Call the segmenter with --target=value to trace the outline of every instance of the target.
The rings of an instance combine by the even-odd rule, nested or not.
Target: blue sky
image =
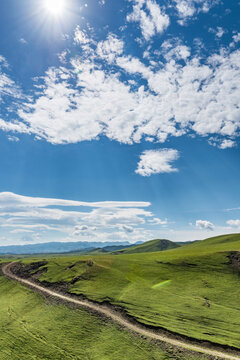
[[[126,0],[122,1],[36,0],[1,0],[0,5],[0,211],[0,245],[19,244],[53,241],[134,241],[164,238],[179,241],[201,239],[223,233],[239,232],[240,228],[240,193],[239,189],[240,167],[239,135],[240,123],[239,99],[240,95],[240,54],[239,3],[235,1],[205,0]]]

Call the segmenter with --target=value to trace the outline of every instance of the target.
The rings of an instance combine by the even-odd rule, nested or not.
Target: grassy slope
[[[163,239],[156,239],[144,243],[139,245],[133,246],[132,247],[121,250],[115,252],[115,254],[131,254],[138,253],[155,252],[167,250],[176,248],[181,246],[171,241]]]
[[[130,334],[128,331],[122,330],[114,324],[106,323],[85,311],[80,309],[74,310],[62,305],[51,304],[41,296],[22,286],[6,279],[0,276],[0,356],[1,360],[19,360],[20,358],[26,360],[45,360],[49,359],[54,360],[127,360],[131,359],[138,360],[164,360],[177,359],[181,360],[206,359],[202,356],[196,357],[197,356],[184,355],[182,357],[178,351],[174,354],[163,352],[158,347]]]
[[[156,326],[162,326],[170,330],[199,339],[203,339],[240,348],[240,283],[239,276],[228,263],[229,251],[240,250],[240,234],[209,239],[172,250],[155,253],[121,255],[117,256],[105,255],[78,257],[49,258],[48,271],[42,275],[41,279],[52,282],[63,281],[69,282],[77,276],[82,275],[81,279],[70,286],[70,291],[77,294],[83,294],[93,300],[102,301],[107,300],[114,304],[120,305],[125,308],[128,313],[144,323]],[[160,283],[160,287],[155,285]]]

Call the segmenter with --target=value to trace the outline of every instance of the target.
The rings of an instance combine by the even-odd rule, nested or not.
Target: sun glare
[[[44,2],[44,6],[47,12],[54,16],[59,16],[63,13],[65,5],[65,1],[63,0],[45,0]]]

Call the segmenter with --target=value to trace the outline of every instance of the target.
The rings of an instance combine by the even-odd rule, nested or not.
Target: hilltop
[[[146,253],[162,251],[173,249],[180,247],[180,245],[176,243],[166,239],[154,239],[156,240],[151,240],[139,245],[133,246],[114,252],[114,254],[127,254],[142,253]]]

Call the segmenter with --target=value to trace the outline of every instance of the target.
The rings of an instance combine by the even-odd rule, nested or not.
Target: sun
[[[65,7],[65,0],[44,0],[44,6],[46,11],[50,14],[57,17],[61,15],[62,15],[63,12]]]

